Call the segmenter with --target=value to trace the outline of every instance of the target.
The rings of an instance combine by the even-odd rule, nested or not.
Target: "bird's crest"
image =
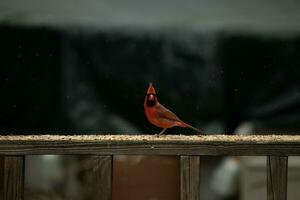
[[[153,86],[152,82],[150,82],[149,85],[147,92],[147,94],[156,94],[156,92]]]

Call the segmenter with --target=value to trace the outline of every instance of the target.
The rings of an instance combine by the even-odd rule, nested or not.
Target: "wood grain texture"
[[[98,199],[105,200],[111,200],[112,198],[112,156],[93,156],[93,172],[95,183],[94,188],[95,186],[94,193],[94,200]]]
[[[267,159],[267,199],[270,200],[286,200],[287,198],[287,185],[288,157],[284,156],[268,156]]]
[[[181,156],[181,160],[180,162],[181,166],[180,173],[180,189],[181,187],[180,198],[182,200],[200,200],[200,156]]]
[[[4,200],[23,200],[24,198],[24,156],[5,156],[4,161],[4,196]]]
[[[173,135],[164,135],[160,137],[148,135],[80,135],[74,136],[52,135],[35,135],[33,136],[0,136],[0,154],[9,155],[47,154],[83,154],[87,155],[91,154],[112,155],[138,155],[142,154],[147,155],[238,155],[242,156],[261,155],[286,156],[300,156],[300,136],[264,135],[266,136],[239,136],[217,135],[209,136],[197,135],[193,136]]]

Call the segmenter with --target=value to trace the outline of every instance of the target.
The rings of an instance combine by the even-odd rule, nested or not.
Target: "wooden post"
[[[112,156],[93,156],[94,161],[93,166],[93,172],[95,180],[95,192],[94,199],[109,200],[113,199],[112,198]]]
[[[286,156],[268,156],[267,159],[267,200],[286,200],[287,198],[287,185],[288,157]]]
[[[180,200],[200,200],[200,156],[181,156],[180,167],[180,174],[181,196]]]
[[[24,198],[24,156],[5,156],[4,159],[4,192],[3,190],[4,196],[4,200],[23,200]]]
[[[1,200],[4,196],[4,192],[3,194],[4,190],[4,156],[2,155],[0,155],[0,197],[2,198],[0,198]]]

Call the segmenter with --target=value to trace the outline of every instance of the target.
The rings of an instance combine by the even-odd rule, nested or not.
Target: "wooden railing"
[[[121,135],[91,135],[69,136],[47,135],[37,135],[35,136],[0,136],[0,155],[4,156],[4,188],[3,192],[4,200],[24,200],[24,160],[26,155],[42,155],[46,154],[77,155],[90,155],[94,161],[93,171],[97,186],[101,195],[101,200],[111,200],[111,195],[112,159],[114,155],[173,155],[180,156],[180,162],[181,168],[180,172],[181,184],[181,200],[200,200],[200,159],[201,155],[224,155],[247,156],[267,156],[267,200],[286,200],[287,196],[287,174],[288,156],[300,156],[300,136],[282,136],[278,135],[252,136],[227,136],[223,135],[207,136],[186,136],[178,135],[158,136],[141,135],[137,136]]]

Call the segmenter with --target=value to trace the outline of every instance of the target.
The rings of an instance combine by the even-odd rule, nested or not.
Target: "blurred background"
[[[292,0],[281,1],[277,0],[229,0],[225,1],[207,0],[166,0],[162,1],[130,0],[88,0],[82,1],[54,0],[50,1],[26,0],[1,0],[0,5],[0,134],[154,134],[161,131],[149,123],[144,115],[143,102],[148,83],[153,82],[157,90],[159,100],[185,121],[211,134],[296,134],[300,127],[300,1]],[[178,159],[173,157],[120,156],[114,158],[114,179],[113,199],[171,200],[179,199],[179,172]],[[26,199],[72,199],[76,200],[93,199],[93,192],[88,186],[89,159],[82,157],[60,156],[49,155],[26,157]],[[201,193],[202,199],[212,200],[233,199],[265,199],[265,158],[204,157],[202,162]],[[289,199],[300,199],[300,193],[290,185],[300,184],[299,179],[289,179]],[[299,177],[299,163],[296,157],[292,164],[296,175],[289,171],[289,176]],[[177,128],[167,130],[166,134],[189,134],[188,130]],[[140,183],[154,176],[152,186]],[[166,181],[158,190],[154,185]],[[158,169],[150,174],[149,169]],[[136,173],[136,169],[141,169],[141,173]],[[139,192],[143,194],[129,195]]]

